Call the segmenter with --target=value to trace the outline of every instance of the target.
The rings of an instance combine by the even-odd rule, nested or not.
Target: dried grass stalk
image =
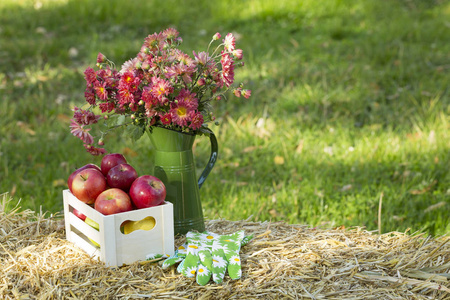
[[[137,299],[141,298],[164,299],[333,299],[450,299],[450,236],[431,238],[423,234],[411,235],[395,232],[379,235],[367,231],[362,228],[320,230],[301,225],[290,225],[282,223],[214,220],[207,221],[207,229],[217,233],[227,233],[242,229],[256,237],[241,250],[243,276],[241,280],[231,280],[227,277],[221,285],[211,283],[206,286],[201,286],[177,273],[174,268],[162,270],[159,263],[139,262],[118,268],[106,268],[103,263],[94,260],[65,239],[62,215],[37,214],[29,210],[21,211],[16,208],[6,213],[4,199],[0,209],[0,299]],[[184,243],[184,237],[177,237],[176,245]]]

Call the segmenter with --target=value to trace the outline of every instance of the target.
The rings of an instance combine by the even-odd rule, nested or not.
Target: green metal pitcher
[[[198,180],[197,179],[192,148],[196,135],[184,133],[159,127],[154,127],[147,131],[155,150],[154,163],[154,171],[153,175],[162,180],[166,187],[167,194],[165,199],[173,204],[174,214],[174,228],[175,234],[184,234],[192,230],[196,230],[200,232],[205,230],[202,208],[200,199],[199,190],[216,162],[218,151],[218,146],[216,138],[213,132],[206,128],[202,128],[202,133],[210,137],[211,149],[211,153],[209,161]]]

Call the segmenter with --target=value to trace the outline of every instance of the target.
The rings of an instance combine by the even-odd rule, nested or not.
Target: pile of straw
[[[118,268],[108,268],[102,263],[94,260],[65,239],[64,225],[61,216],[15,210],[7,212],[0,205],[0,299],[132,299],[141,298],[164,299],[392,299],[450,299],[450,236],[433,238],[420,234],[412,235],[396,232],[380,235],[374,234],[361,228],[324,230],[282,223],[212,220],[207,222],[207,230],[218,233],[227,233],[242,229],[248,234],[254,234],[255,238],[241,250],[243,276],[241,280],[230,280],[227,275],[224,283],[199,286],[194,280],[183,277],[174,269],[162,270],[158,262],[139,262]],[[184,237],[177,237],[177,245],[184,241]]]

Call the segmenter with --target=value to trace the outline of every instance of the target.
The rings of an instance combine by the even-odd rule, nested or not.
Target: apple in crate
[[[73,214],[79,218],[84,221],[86,220],[86,216],[83,214],[78,210],[77,209],[73,208]]]
[[[120,189],[116,188],[111,188],[104,191],[99,195],[95,201],[95,205],[94,208],[98,211],[105,215],[109,215],[128,211],[132,210],[132,203],[130,198],[127,193]]]
[[[108,173],[110,169],[120,164],[125,164],[128,162],[127,161],[123,155],[119,153],[111,153],[113,154],[108,154],[103,157],[101,163],[101,167],[100,165],[101,170],[105,177]]]
[[[102,173],[95,169],[91,168],[87,168],[78,172],[75,176],[72,182],[72,191],[73,195],[81,201],[87,204],[93,204],[98,196],[106,189],[107,185],[106,180]]]
[[[108,186],[112,188],[117,188],[121,189],[126,192],[128,192],[134,180],[138,178],[138,175],[135,169],[131,165],[127,164],[119,164],[110,169],[106,177]]]
[[[69,189],[73,194],[72,188],[72,184],[73,180],[78,172],[79,172],[85,169],[91,168],[96,169],[99,171],[101,171],[100,167],[94,164],[87,164],[80,168],[79,168],[72,173],[71,174],[68,179],[67,184]]]
[[[163,203],[165,199],[166,195],[166,189],[164,184],[159,178],[149,175],[144,175],[137,178],[130,187],[129,194],[134,204],[138,208],[146,208],[159,205]]]

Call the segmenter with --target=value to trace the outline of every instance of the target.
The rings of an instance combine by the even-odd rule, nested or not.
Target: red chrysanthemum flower
[[[172,121],[172,117],[170,113],[166,113],[160,117],[161,122],[165,125],[170,125]]]
[[[95,93],[95,89],[91,88],[87,88],[84,93],[86,101],[91,105],[95,105],[96,103]]]
[[[104,102],[106,103],[101,103],[100,102],[99,107],[103,114],[104,113],[106,112],[109,113],[113,110],[114,110],[115,106],[114,103],[108,102]]]
[[[100,83],[101,82],[96,82],[94,86],[95,91],[97,96],[98,97],[102,100],[107,100],[108,96],[108,92],[106,86],[106,82]]]
[[[84,144],[85,149],[92,155],[96,156],[105,154],[106,152],[107,151],[103,148],[98,148],[93,146],[89,144]]]
[[[101,53],[98,53],[97,59],[97,63],[102,63],[106,62],[107,58],[106,60],[106,56]]]
[[[84,72],[86,83],[90,86],[92,86],[96,80],[96,73],[92,68],[88,67]]]
[[[142,95],[142,100],[147,104],[151,104],[155,105],[159,102],[158,101],[153,95],[152,92],[152,88],[148,86],[147,86],[143,88]]]
[[[119,91],[119,102],[121,106],[123,106],[130,103],[134,103],[134,96],[132,92],[128,89],[125,87],[120,87],[118,93]]]
[[[121,86],[125,86],[129,87],[134,81],[135,78],[133,73],[130,71],[125,71],[127,72],[123,73],[120,79],[119,85]]]

